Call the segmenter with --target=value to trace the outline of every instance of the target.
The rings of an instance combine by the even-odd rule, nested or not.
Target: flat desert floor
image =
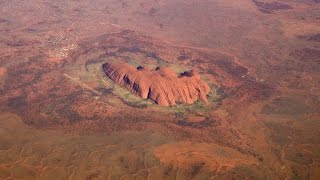
[[[61,0],[0,1],[0,179],[141,179],[305,179],[316,180],[320,178],[320,0],[164,0],[137,1],[117,0],[67,1]],[[142,66],[149,69],[154,69],[159,66],[169,68],[177,74],[194,69],[210,87],[207,103],[200,100],[192,104],[181,104],[165,107],[133,94],[107,77],[102,68],[104,63],[126,63],[136,67]]]

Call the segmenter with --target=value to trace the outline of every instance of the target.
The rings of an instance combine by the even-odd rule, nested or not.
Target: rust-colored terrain
[[[315,0],[243,0],[239,1],[229,0],[159,0],[155,1],[99,0],[86,1],[42,0],[23,1],[13,0],[1,2],[0,21],[0,179],[100,179],[316,179],[320,179],[320,57],[319,35],[320,31],[320,3]]]
[[[183,72],[178,78],[174,72],[167,68],[163,68],[158,67],[153,71],[148,70],[140,66],[135,68],[127,64],[111,64],[107,63],[103,65],[103,69],[108,77],[109,77],[118,84],[128,89],[128,90],[144,99],[149,99],[162,106],[167,106],[176,105],[178,102],[187,104],[191,104],[200,99],[206,102],[208,101],[206,97],[210,90],[209,86],[201,80],[199,75],[192,70]]]

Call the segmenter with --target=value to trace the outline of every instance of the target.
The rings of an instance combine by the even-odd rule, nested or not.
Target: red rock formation
[[[193,104],[196,100],[200,99],[207,102],[206,96],[210,90],[209,86],[203,81],[202,81],[197,73],[193,71],[187,71],[183,73],[178,77],[175,73],[168,68],[164,67],[158,67],[154,70],[149,70],[141,66],[137,68],[125,63],[119,64],[111,64],[107,63],[103,65],[104,71],[108,77],[121,86],[126,88],[135,94],[145,99],[149,99],[160,105],[165,106],[176,105],[174,104],[180,103]]]

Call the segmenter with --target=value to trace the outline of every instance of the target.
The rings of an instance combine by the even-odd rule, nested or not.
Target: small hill
[[[158,67],[154,70],[149,70],[141,66],[136,68],[126,63],[114,64],[107,63],[103,65],[103,69],[107,76],[120,86],[124,87],[129,90],[133,93],[145,99],[149,99],[160,105],[164,106],[168,106],[175,105],[178,103],[191,104],[199,99],[207,102],[206,95],[210,92],[210,88],[205,82],[201,80],[199,75],[193,70],[182,73],[178,76],[170,69],[166,67]]]

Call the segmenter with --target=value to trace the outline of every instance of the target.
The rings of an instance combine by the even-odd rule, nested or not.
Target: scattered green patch
[[[221,91],[220,93],[219,90],[217,86],[215,85],[211,85],[213,84],[209,85],[210,87],[210,91],[207,96],[208,101],[211,103],[211,102],[214,103],[220,102],[222,99],[220,95]]]

